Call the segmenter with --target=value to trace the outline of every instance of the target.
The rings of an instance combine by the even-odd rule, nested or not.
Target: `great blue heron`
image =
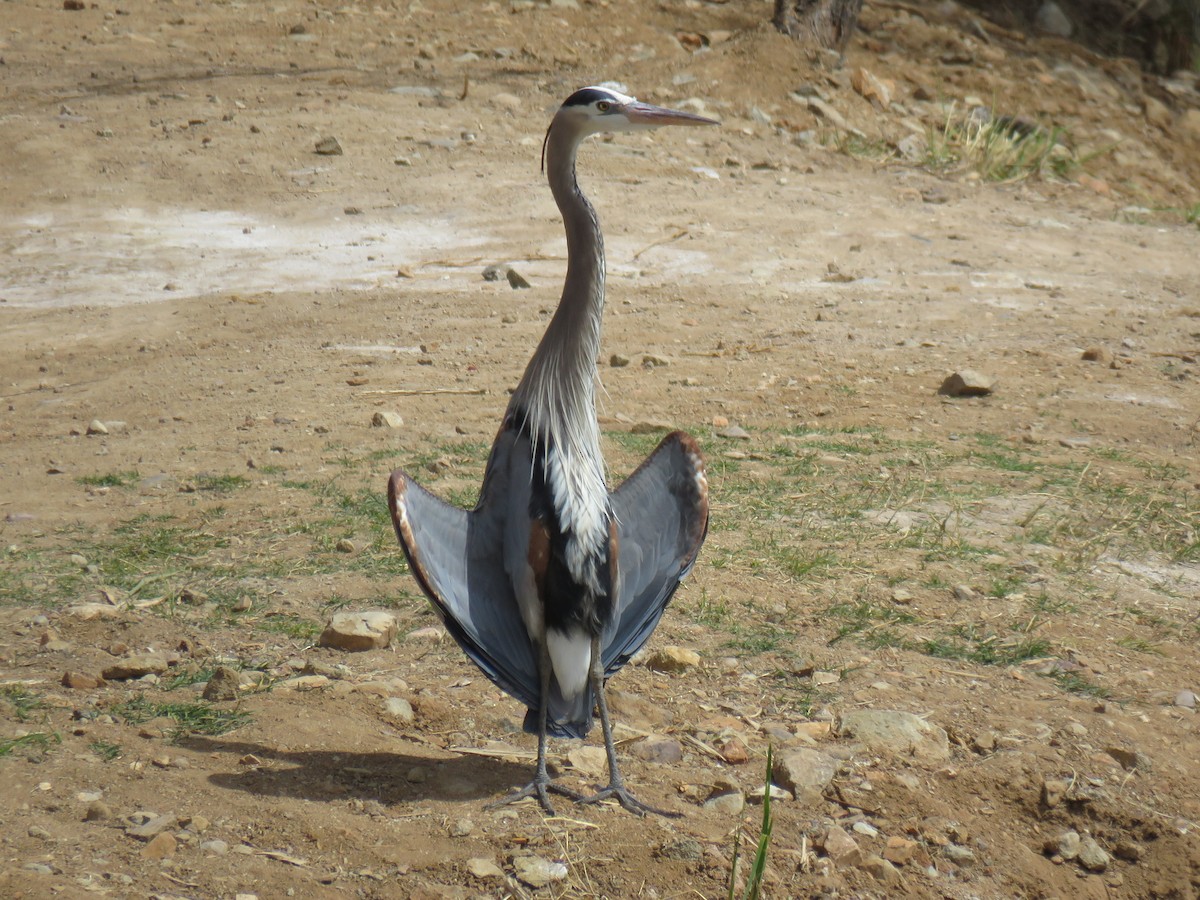
[[[638,801],[627,789],[619,772],[603,684],[645,644],[679,583],[689,573],[706,533],[708,518],[707,480],[699,447],[689,435],[677,431],[665,437],[651,456],[614,492],[607,489],[595,408],[596,366],[605,293],[603,241],[596,214],[577,183],[575,165],[579,143],[592,134],[679,125],[717,124],[712,119],[642,103],[608,87],[588,87],[571,94],[553,117],[543,145],[543,166],[565,226],[569,262],[561,300],[511,399],[489,457],[478,506],[470,512],[443,503],[398,469],[390,478],[389,500],[394,526],[414,574],[458,644],[492,682],[527,706],[524,729],[538,735],[537,769],[532,782],[499,803],[534,796],[551,816],[550,791],[584,803],[612,797],[633,813],[662,812]],[[610,776],[608,786],[587,797],[550,780],[546,763],[547,736],[584,738],[591,728],[594,705],[599,710]]]

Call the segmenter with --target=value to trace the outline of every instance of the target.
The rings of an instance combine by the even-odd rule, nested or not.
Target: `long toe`
[[[617,800],[624,809],[636,815],[641,816],[651,813],[669,818],[682,818],[682,813],[669,811],[646,804],[634,797],[630,791],[621,784],[611,784],[593,795],[577,801],[582,804],[595,804],[611,798]]]
[[[564,786],[555,783],[548,779],[536,778],[524,787],[490,804],[486,808],[491,809],[511,804],[530,797],[536,797],[543,810],[550,816],[557,815],[548,795],[553,793],[567,798],[575,802],[583,802],[586,798],[582,794]]]

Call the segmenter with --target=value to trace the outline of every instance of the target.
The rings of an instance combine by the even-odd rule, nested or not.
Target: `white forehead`
[[[619,103],[623,104],[636,102],[636,98],[626,93],[626,89],[625,85],[612,81],[590,86],[590,89],[602,91],[611,95]]]

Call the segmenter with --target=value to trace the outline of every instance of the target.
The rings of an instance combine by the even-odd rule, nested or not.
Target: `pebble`
[[[463,818],[458,820],[450,827],[450,835],[454,837],[466,837],[473,833],[475,829],[475,824],[471,819]]]
[[[224,666],[218,666],[203,689],[202,698],[209,701],[225,701],[237,699],[241,681],[239,673],[230,667]]]
[[[842,717],[839,730],[842,735],[850,737],[864,744],[873,752],[910,756],[918,759],[938,761],[948,759],[950,755],[948,735],[942,728],[910,713],[899,711],[871,710],[856,710],[845,713]]]
[[[682,761],[683,755],[682,744],[677,740],[665,735],[651,734],[643,740],[636,742],[631,749],[631,754],[644,761],[665,764],[672,764]]]
[[[385,714],[405,725],[412,725],[415,720],[415,714],[412,705],[407,699],[400,697],[387,697],[383,704]]]
[[[331,156],[336,155],[343,155],[344,151],[336,137],[331,136],[323,138],[317,142],[314,148],[314,152],[319,155]]]
[[[408,633],[405,637],[405,641],[436,643],[441,642],[447,634],[443,626],[427,626]]]
[[[530,282],[515,269],[510,266],[505,273],[507,281],[512,289],[527,289],[531,288]]]
[[[1084,869],[1094,872],[1102,872],[1107,868],[1111,858],[1107,852],[1089,835],[1082,839],[1078,854],[1078,861]]]
[[[743,812],[746,802],[745,794],[740,790],[721,790],[710,795],[703,803],[703,809],[729,816],[738,816]]]
[[[828,857],[840,866],[856,866],[862,859],[862,852],[852,837],[840,826],[834,825],[828,828],[822,840],[820,847]]]
[[[853,824],[852,829],[855,833],[871,838],[878,837],[879,833],[877,829],[869,823],[865,821],[858,821]]]
[[[357,548],[353,541],[345,538],[344,538],[337,541],[335,545],[335,551],[342,553],[351,554],[356,552]]]
[[[166,831],[159,834],[148,842],[141,852],[142,857],[149,859],[163,859],[173,855],[177,847],[177,842],[174,836]]]
[[[602,747],[585,745],[570,750],[567,754],[567,759],[572,768],[587,776],[600,777],[605,773],[607,765],[607,756],[605,751]]]
[[[373,414],[371,422],[373,427],[377,427],[398,428],[403,426],[403,419],[401,415],[397,413],[389,411],[378,411]]]
[[[1108,364],[1112,362],[1114,358],[1113,353],[1107,348],[1099,345],[1090,347],[1084,350],[1081,355],[1081,360],[1098,362]]]
[[[800,801],[815,804],[821,801],[824,790],[830,785],[837,773],[840,764],[836,759],[819,751],[806,748],[782,751],[774,758],[772,776],[773,780],[793,794]]]
[[[126,657],[109,666],[102,671],[102,677],[106,680],[127,680],[141,678],[147,675],[161,675],[167,671],[168,665],[166,658],[157,654],[139,654]]]
[[[901,875],[894,864],[877,854],[869,854],[856,866],[879,880],[886,881],[898,881]]]
[[[1063,860],[1074,860],[1078,855],[1081,848],[1081,836],[1075,831],[1071,830],[1060,834],[1057,838],[1047,842],[1046,851]]]
[[[632,360],[628,357],[614,352],[610,357],[609,361],[610,367],[617,368],[627,367]]]
[[[371,610],[357,613],[340,612],[333,616],[318,639],[318,645],[350,652],[354,652],[386,648],[397,632],[398,624],[393,614],[380,610]]]
[[[732,424],[725,428],[716,431],[717,436],[727,439],[736,440],[750,440],[751,436],[746,430],[736,424]]]
[[[896,865],[907,865],[913,858],[920,845],[916,842],[899,836],[893,835],[888,838],[883,854],[884,858]]]
[[[964,369],[948,375],[938,390],[939,394],[953,397],[972,396],[985,396],[993,393],[995,386],[995,380],[974,370]]]
[[[667,645],[653,652],[648,658],[646,662],[647,667],[657,671],[669,673],[680,673],[700,665],[701,659],[698,653],[692,650],[672,645]]]
[[[568,873],[567,867],[561,862],[554,862],[538,856],[520,856],[513,859],[514,872],[517,878],[528,886],[536,888],[546,886],[554,882],[564,880]]]
[[[93,419],[88,425],[86,429],[86,435],[109,435],[109,430],[103,422],[97,419]]]
[[[1117,747],[1106,748],[1106,753],[1120,764],[1126,771],[1149,771],[1152,767],[1152,763],[1149,757],[1141,751]]]
[[[199,850],[219,856],[223,856],[228,853],[229,847],[226,841],[218,839],[212,839],[200,843]]]
[[[1038,9],[1034,21],[1036,28],[1042,33],[1061,38],[1069,38],[1073,31],[1073,24],[1059,5],[1053,0],[1045,0]]]
[[[658,855],[664,858],[687,862],[699,861],[703,854],[703,849],[699,842],[692,838],[684,837],[664,843],[659,849]]]
[[[43,875],[49,875],[54,874],[54,869],[50,866],[39,863],[27,863],[22,867],[24,870]],[[79,8],[84,8],[81,2]]]
[[[128,828],[126,832],[129,836],[139,839],[146,840],[154,838],[177,824],[177,816],[172,812],[158,817],[152,814],[143,814],[147,818],[139,824]]]
[[[1184,689],[1178,692],[1174,699],[1174,705],[1178,707],[1189,709],[1195,709],[1197,704],[1197,699],[1196,695],[1193,691]]]
[[[84,821],[90,822],[103,821],[110,819],[113,814],[111,808],[102,800],[98,799],[91,802],[88,806],[84,816]]]
[[[466,863],[467,870],[475,877],[481,879],[504,878],[504,872],[496,863],[493,859],[485,857],[475,857],[467,860]]]
[[[113,619],[120,618],[123,613],[123,607],[106,603],[91,602],[72,605],[66,609],[67,614],[84,621],[89,621],[101,619]]]
[[[652,354],[645,354],[642,358],[642,366],[645,368],[651,368],[666,367],[670,365],[670,360],[664,356]]]
[[[61,680],[61,684],[65,687],[76,690],[90,690],[98,688],[104,684],[103,679],[97,676],[76,672],[69,671],[64,673]]]
[[[950,843],[945,846],[942,851],[944,856],[951,861],[961,866],[968,865],[976,860],[976,856],[974,852],[968,848],[954,843]]]

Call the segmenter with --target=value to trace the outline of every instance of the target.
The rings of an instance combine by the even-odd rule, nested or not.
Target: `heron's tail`
[[[547,709],[547,734],[552,737],[584,739],[590,731],[593,723],[594,696],[590,684],[577,696],[570,699],[563,697],[556,683],[552,681],[549,702]],[[535,708],[528,708],[523,725],[525,733],[538,734],[539,718],[539,710]]]

